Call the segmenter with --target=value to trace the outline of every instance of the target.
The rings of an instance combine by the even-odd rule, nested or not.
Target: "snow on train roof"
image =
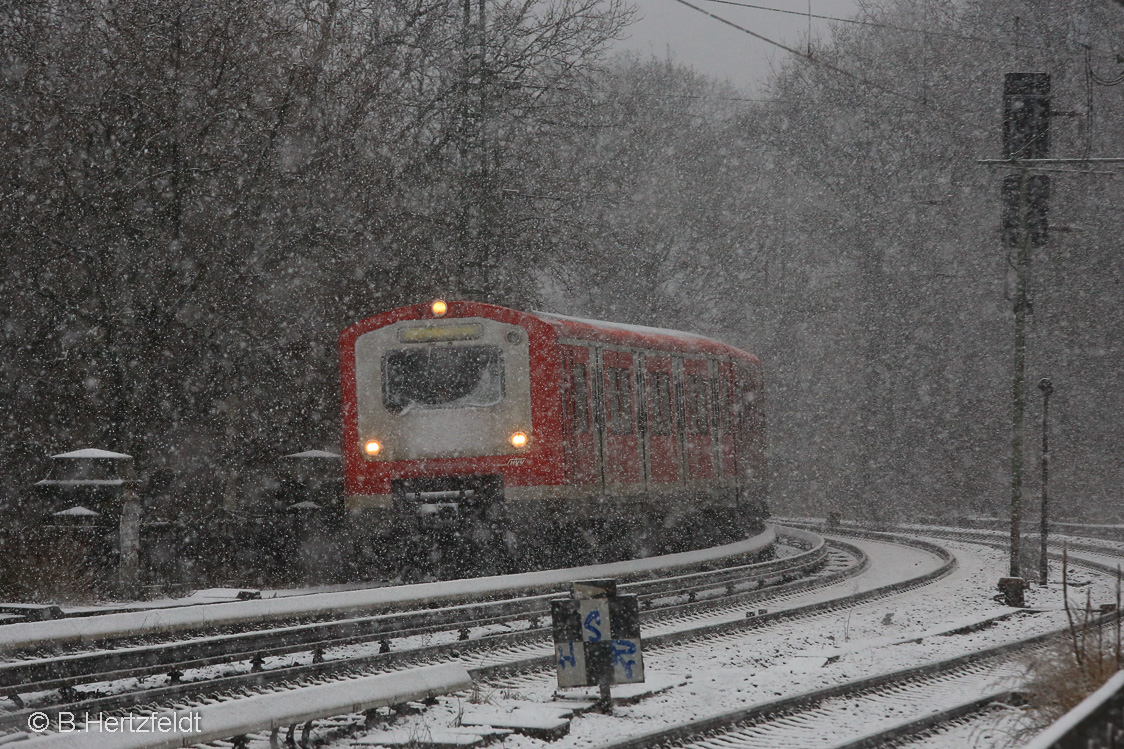
[[[567,328],[569,332],[578,332],[573,326],[586,326],[596,331],[616,331],[627,333],[647,339],[673,339],[678,342],[695,342],[705,349],[716,348],[726,352],[738,349],[715,339],[695,333],[659,328],[575,317],[532,310],[531,314],[548,323]]]
[[[494,304],[452,300],[448,305],[448,319],[478,316],[490,319],[496,315],[532,317],[552,327],[562,337],[568,336],[583,340],[598,340],[608,343],[622,343],[621,337],[629,338],[629,344],[661,350],[681,351],[685,349],[721,356],[747,357],[756,361],[753,355],[713,338],[690,332],[576,317],[541,311],[526,311]],[[352,346],[356,338],[380,327],[406,321],[435,320],[427,306],[418,304],[399,308],[368,317],[346,328],[341,334],[341,342]]]

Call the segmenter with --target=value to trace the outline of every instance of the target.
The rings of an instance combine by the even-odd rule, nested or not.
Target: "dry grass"
[[[1086,651],[1083,661],[1079,662],[1075,659],[1070,642],[1065,642],[1040,655],[1030,666],[1028,681],[1023,688],[1028,701],[1031,716],[1036,727],[1040,728],[1055,722],[1087,697],[1119,670],[1116,654],[1113,649],[1096,644]]]
[[[19,541],[18,546],[5,560],[0,571],[1,595],[12,600],[39,603],[89,603],[99,599],[105,591],[106,581],[90,561],[88,545],[78,536],[66,536],[43,538],[33,536]]]
[[[1052,648],[1036,657],[1028,666],[1028,679],[1023,688],[1028,704],[1030,718],[1035,732],[1056,721],[1101,686],[1123,666],[1120,618],[1116,618],[1110,623],[1103,623],[1102,612],[1093,608],[1088,590],[1083,605],[1075,606],[1070,602],[1068,580],[1068,561],[1063,550],[1063,593],[1068,622],[1068,636]],[[1121,595],[1120,569],[1117,570],[1116,611],[1120,611]]]

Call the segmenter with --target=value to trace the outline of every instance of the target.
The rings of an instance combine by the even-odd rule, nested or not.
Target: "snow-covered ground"
[[[574,719],[569,735],[549,745],[556,747],[591,747],[683,722],[876,674],[936,661],[1065,626],[1061,587],[1034,588],[1027,594],[1031,610],[998,621],[979,631],[951,636],[939,633],[1014,611],[993,601],[998,579],[1006,574],[1006,553],[971,544],[935,541],[954,553],[959,564],[953,572],[928,586],[838,612],[659,648],[646,653],[645,664],[648,679],[660,679],[675,686],[632,705],[618,706],[613,716],[587,714]],[[457,724],[458,716],[475,701],[502,712],[553,701],[557,690],[553,673],[545,672],[513,678],[442,700],[440,705],[396,724],[416,734]],[[871,559],[871,570],[838,586],[788,597],[784,609],[868,589],[932,570],[940,563],[930,554],[882,542],[845,539],[864,549]],[[979,724],[926,746],[1003,747],[1007,729]],[[1083,601],[1088,590],[1093,604],[1115,601],[1114,582],[1101,576],[1078,571],[1070,573],[1071,595]],[[545,747],[544,741],[514,734],[505,740],[504,747]],[[337,747],[351,746],[350,738],[331,745]],[[1006,713],[997,713],[995,720],[1011,720]],[[363,741],[377,740],[377,733],[369,733]]]

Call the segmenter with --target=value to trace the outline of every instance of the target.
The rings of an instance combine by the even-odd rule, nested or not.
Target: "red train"
[[[374,566],[432,567],[440,562],[490,571],[516,566],[608,560],[688,548],[732,539],[759,525],[765,516],[763,383],[759,361],[747,353],[702,336],[459,301],[439,301],[387,311],[350,326],[340,336],[345,487],[358,538]],[[417,543],[421,531],[444,534],[438,543]]]

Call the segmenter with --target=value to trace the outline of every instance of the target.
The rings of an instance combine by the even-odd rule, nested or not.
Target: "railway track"
[[[1048,547],[1054,560],[1060,560],[1062,549],[1073,552],[1080,552],[1124,561],[1124,543],[1108,539],[1075,537],[1070,535],[1060,537],[1054,536],[1048,537]],[[1009,544],[1009,537],[1005,532],[981,530],[918,526],[904,526],[901,531],[921,536],[985,544],[995,548],[1007,548]],[[1033,543],[1035,550],[1038,550],[1039,537],[1037,533],[1029,533],[1023,536],[1024,541]]]
[[[542,571],[503,576],[363,589],[247,601],[133,611],[94,616],[81,621],[70,618],[29,624],[15,623],[0,627],[0,654],[28,653],[32,655],[65,649],[120,647],[130,643],[151,645],[195,634],[232,634],[272,626],[329,622],[378,613],[382,614],[532,596],[567,590],[572,576],[613,577],[626,582],[642,582],[737,565],[768,549],[776,534],[770,529],[748,540],[709,549],[571,569]]]
[[[324,596],[306,596],[311,603],[283,601],[291,611],[287,617],[263,609],[275,601],[253,601],[251,605],[215,604],[181,620],[163,621],[164,611],[151,612],[152,618],[108,615],[84,627],[72,621],[47,623],[36,627],[0,627],[0,673],[26,672],[37,667],[49,673],[52,661],[73,673],[80,662],[92,656],[118,661],[117,666],[142,666],[124,662],[139,655],[173,651],[186,658],[225,658],[224,647],[234,653],[261,652],[259,646],[277,645],[280,649],[323,641],[387,636],[413,629],[450,627],[462,622],[503,622],[539,616],[549,598],[568,588],[569,576],[605,574],[626,565],[601,565],[595,567],[492,579],[490,584],[480,585],[477,580],[466,580],[460,585],[403,586],[362,606],[331,596],[335,611],[322,611],[318,604]],[[749,565],[749,560],[767,544],[750,542],[732,545],[733,554],[713,560],[696,561],[691,554],[639,560],[658,572],[661,558],[679,564],[660,574],[632,573],[630,586],[648,597],[679,588],[692,591],[726,581],[737,586],[743,576],[796,573],[821,563],[826,552],[819,537],[794,530],[785,543],[805,547],[796,557]],[[772,533],[760,537],[771,543]],[[685,567],[681,557],[689,557]]]
[[[996,713],[1022,701],[1017,687],[1025,673],[1026,660],[1054,645],[1065,632],[1057,630],[909,669],[890,672],[728,712],[603,745],[603,749],[638,749],[642,747],[696,747],[700,749],[756,749],[776,746],[845,749],[899,746],[953,746],[924,739],[970,726],[977,733],[984,730],[982,716]],[[1003,539],[990,534],[952,529],[910,528],[911,533],[1003,548]],[[1066,541],[1069,550],[1088,550],[1097,555],[1124,559],[1124,549]],[[1068,562],[1114,578],[1118,569],[1112,564],[1071,556]],[[1095,626],[1108,627],[1115,624],[1121,613],[1113,611],[1098,616]],[[838,529],[850,536],[874,537],[891,535],[852,529]]]
[[[904,524],[887,529],[871,529],[856,523],[843,523],[838,528],[830,529],[821,521],[791,519],[783,521],[794,527],[803,528],[817,533],[837,531],[847,534],[859,534],[869,531],[886,534],[897,534],[912,537],[935,538],[987,545],[993,548],[1007,548],[1009,544],[1009,531],[1000,530],[914,524]],[[1063,534],[1053,531],[1048,541],[1048,548],[1060,557],[1063,547],[1071,551],[1078,551],[1115,558],[1124,559],[1124,541],[1098,536],[1083,537],[1071,533]],[[1024,543],[1031,543],[1037,552],[1039,535],[1037,529],[1028,527],[1023,534]]]
[[[606,745],[603,749],[645,749],[659,747],[694,747],[700,749],[771,749],[775,747],[830,747],[834,749],[885,746],[891,741],[929,730],[1002,701],[1017,701],[1017,694],[1010,685],[1017,683],[1021,670],[1014,660],[1046,647],[1056,635],[1052,633],[906,670],[885,674],[806,693]],[[904,720],[907,715],[922,716]]]
[[[558,594],[545,594],[501,601],[316,624],[151,645],[135,645],[106,652],[88,652],[23,660],[0,665],[0,693],[17,696],[17,709],[0,715],[0,729],[16,730],[32,712],[84,712],[121,710],[143,704],[188,700],[200,694],[235,690],[284,688],[296,683],[334,678],[356,672],[402,668],[459,655],[488,653],[488,660],[518,667],[532,651],[541,654],[546,637],[540,622],[549,615],[549,599]],[[625,584],[621,588],[637,594],[645,604],[644,619],[649,622],[670,621],[702,612],[741,606],[766,597],[825,584],[861,569],[862,555],[839,547],[832,549],[820,542],[786,559],[676,575]],[[99,688],[171,672],[170,683],[144,688],[132,683],[119,694],[80,694],[75,685],[100,682]],[[239,672],[207,677],[206,671],[220,665],[236,665]],[[191,668],[199,670],[191,681],[183,679]],[[19,694],[35,693],[26,702]],[[805,541],[811,537],[790,533]]]
[[[705,650],[732,647],[758,632],[765,633],[780,626],[796,630],[827,618],[837,617],[849,607],[880,601],[905,591],[917,589],[944,577],[956,568],[956,561],[943,550],[923,542],[910,544],[937,558],[929,569],[921,574],[901,576],[891,584],[869,586],[862,590],[842,594],[819,591],[812,594],[822,599],[808,602],[809,594],[791,596],[787,602],[777,599],[771,600],[769,612],[753,611],[735,621],[707,622],[696,621],[690,626],[673,627],[645,626],[645,651],[658,657],[661,652],[688,649]],[[552,683],[553,655],[544,654],[517,664],[496,664],[472,670],[474,678],[482,691],[495,693],[510,692],[517,694],[525,690],[541,690],[542,682]],[[376,733],[364,737],[364,741],[377,745],[384,734]]]
[[[671,582],[662,582],[663,590],[649,592],[650,607],[644,614],[645,648],[653,653],[710,638],[719,640],[836,612],[913,589],[942,578],[956,567],[952,556],[929,544],[912,542],[945,559],[931,572],[853,595],[829,596],[812,604],[792,604],[793,600],[831,582],[790,582],[760,590],[735,592],[735,597],[728,597],[728,579],[713,585],[677,587]],[[300,684],[321,683],[359,673],[411,668],[422,664],[458,661],[469,665],[474,680],[485,689],[496,689],[543,672],[553,666],[547,633],[529,627],[525,630],[415,648],[404,646],[389,653],[308,665],[309,669],[281,675],[284,669],[244,674],[210,682],[207,691],[223,700],[237,699],[240,694],[298,689]],[[1011,699],[1010,689],[993,690],[990,701],[951,705],[948,709],[932,710],[922,719],[898,721],[884,732],[838,742],[839,746],[878,746],[946,727],[952,722],[969,720],[998,700]],[[904,676],[891,674],[873,678],[852,695],[845,691],[832,696],[826,690],[812,701],[816,706],[849,705],[843,712],[853,709],[855,701],[872,704],[872,710],[908,715]],[[941,688],[953,695],[979,694],[978,675],[968,664],[958,670],[950,664],[944,674],[935,663],[924,669],[935,672],[918,682],[914,691],[925,695]],[[815,713],[779,702],[758,706],[778,708],[751,721],[742,716],[742,726],[785,725],[837,723],[828,713]],[[178,690],[171,685],[134,696],[138,704],[181,708],[203,704],[200,691]],[[830,559],[820,576],[838,581],[853,576],[862,566],[852,551],[852,563]],[[795,737],[773,733],[774,738],[750,746],[802,746]],[[130,705],[88,701],[74,706],[88,710],[126,709]],[[363,716],[337,721],[335,730],[354,733]],[[878,723],[859,720],[860,725],[869,732]],[[885,680],[884,694],[879,697],[877,680]],[[1001,648],[988,658],[1002,659]],[[675,741],[692,740],[689,732]],[[768,612],[759,607],[768,599]],[[908,678],[915,681],[922,677],[911,673]],[[644,741],[656,741],[658,737],[648,735]],[[821,740],[807,745],[826,746]],[[962,657],[974,661],[977,653]]]

